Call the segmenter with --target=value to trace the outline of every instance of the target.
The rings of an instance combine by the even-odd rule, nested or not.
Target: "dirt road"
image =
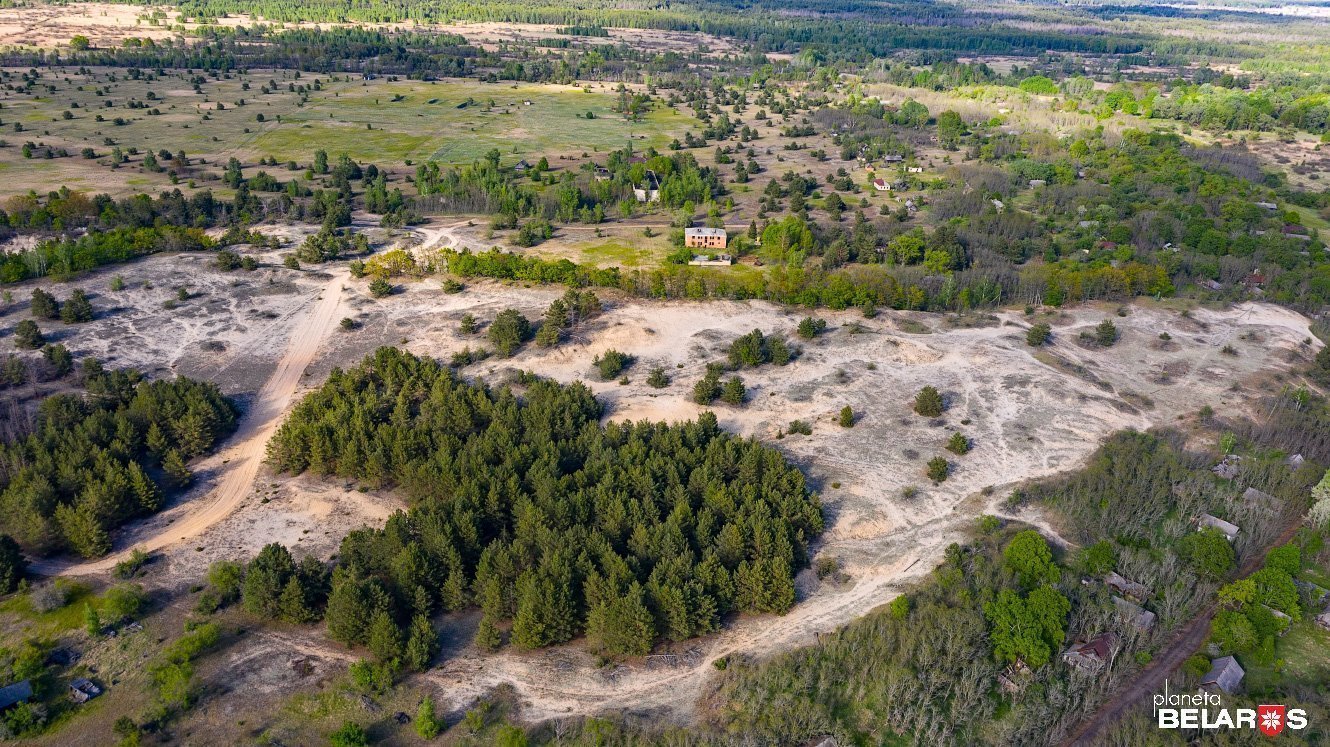
[[[272,375],[260,390],[251,409],[242,416],[238,429],[220,455],[226,470],[216,489],[207,496],[197,499],[199,506],[183,518],[104,557],[90,562],[75,564],[63,559],[37,561],[32,564],[33,571],[47,575],[83,575],[107,571],[135,549],[150,552],[197,535],[232,513],[249,492],[265,455],[265,447],[297,389],[304,371],[313,362],[325,339],[336,326],[347,271],[338,269],[319,294],[317,303],[306,312],[292,331],[289,344]]]
[[[1211,620],[1219,608],[1217,603],[1212,603],[1205,608],[1189,623],[1176,634],[1166,649],[1153,659],[1151,663],[1138,674],[1135,680],[1119,690],[1118,694],[1106,703],[1062,745],[1069,747],[1094,745],[1103,732],[1125,716],[1145,698],[1163,689],[1165,680],[1178,670],[1189,657],[1199,649],[1208,636]],[[1266,552],[1252,554],[1239,570],[1239,576],[1244,578],[1259,569],[1264,561]],[[1267,551],[1291,541],[1301,524],[1300,520],[1291,523],[1279,537],[1267,547]]]

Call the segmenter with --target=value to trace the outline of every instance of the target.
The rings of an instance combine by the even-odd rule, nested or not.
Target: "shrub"
[[[1111,320],[1106,319],[1096,326],[1094,338],[1098,345],[1102,347],[1110,347],[1118,341],[1119,337],[1119,333],[1117,328]]]
[[[393,292],[393,286],[386,278],[379,276],[374,279],[369,285],[369,290],[372,296],[376,298],[385,297]]]
[[[669,385],[670,381],[663,367],[654,367],[651,371],[647,379],[647,384],[653,388],[664,388]]]
[[[1026,341],[1029,346],[1036,347],[1044,345],[1051,337],[1051,326],[1046,323],[1038,323],[1029,328],[1026,333]]]
[[[506,309],[498,314],[488,331],[488,336],[496,351],[501,357],[511,357],[521,345],[532,337],[531,325],[528,319],[515,309]]]
[[[32,317],[51,319],[59,318],[59,305],[54,296],[40,288],[35,288],[32,293],[30,309]]]
[[[945,457],[938,456],[929,460],[926,467],[926,473],[929,478],[935,482],[939,482],[944,481],[948,477],[950,470],[950,465],[948,461]]]
[[[812,426],[806,421],[797,419],[793,421],[792,420],[787,429],[789,433],[793,434],[812,435]]]
[[[855,416],[852,409],[849,405],[845,405],[840,411],[838,418],[838,422],[842,427],[847,428],[853,427],[855,420]]]
[[[915,400],[914,409],[917,414],[927,417],[936,417],[941,416],[944,410],[944,400],[936,388],[932,386],[925,386],[918,393]]]
[[[145,564],[149,562],[150,556],[145,552],[135,547],[128,558],[115,564],[113,571],[113,575],[117,578],[125,580],[135,577]]]
[[[814,338],[825,330],[827,326],[826,320],[812,317],[806,317],[798,324],[797,333],[799,337],[806,340],[810,340]]]
[[[62,306],[60,310],[60,318],[65,324],[82,323],[92,321],[95,313],[86,294],[80,289],[75,289],[68,300]]]
[[[736,406],[742,405],[746,398],[746,388],[741,378],[736,375],[727,380],[723,385],[720,397],[725,403]]]
[[[609,380],[618,376],[625,368],[631,364],[632,358],[626,354],[616,350],[611,349],[596,357],[593,362],[603,380]]]
[[[698,404],[705,405],[709,404],[721,395],[721,386],[718,372],[714,369],[709,369],[707,373],[694,387],[692,394],[693,401]]]
[[[946,446],[947,450],[958,455],[965,455],[971,448],[969,439],[959,432],[954,432],[950,438]]]
[[[38,325],[32,319],[23,319],[15,326],[14,331],[15,345],[20,348],[29,349],[38,349],[45,343],[45,339]]]

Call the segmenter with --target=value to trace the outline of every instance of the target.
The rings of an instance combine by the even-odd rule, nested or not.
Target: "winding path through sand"
[[[287,348],[273,373],[260,390],[251,409],[243,415],[231,443],[220,455],[226,465],[225,472],[215,489],[206,497],[196,498],[197,507],[181,519],[102,558],[84,563],[72,564],[66,559],[43,560],[32,563],[32,570],[47,575],[83,575],[107,571],[135,549],[151,552],[198,535],[234,512],[251,488],[265,454],[265,447],[297,389],[304,371],[314,361],[325,339],[334,329],[348,271],[338,270],[319,293],[317,303],[301,317],[292,331]]]
[[[197,536],[228,517],[238,508],[251,489],[265,456],[266,446],[292,401],[305,371],[314,361],[337,323],[349,272],[345,267],[332,270],[332,276],[318,294],[317,303],[301,316],[292,330],[287,347],[272,374],[260,390],[251,409],[243,415],[230,444],[217,455],[224,467],[224,473],[213,491],[196,499],[183,517],[159,527],[150,520],[136,529],[148,536],[134,539],[117,551],[96,560],[78,563],[66,558],[40,559],[30,564],[31,571],[45,575],[85,575],[108,571],[135,549],[151,552]],[[455,230],[460,224],[415,231],[424,238],[422,246],[430,248],[441,245],[453,246],[457,241]]]

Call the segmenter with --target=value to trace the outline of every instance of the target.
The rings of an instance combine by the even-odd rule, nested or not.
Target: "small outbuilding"
[[[1128,600],[1118,596],[1112,596],[1114,604],[1122,618],[1140,630],[1145,631],[1152,628],[1156,620],[1156,614]]]
[[[1201,680],[1201,688],[1208,691],[1219,690],[1231,694],[1237,691],[1240,686],[1245,675],[1244,671],[1234,657],[1226,656],[1212,661],[1212,668]]]
[[[1221,532],[1230,542],[1235,540],[1241,530],[1238,526],[1209,514],[1202,514],[1197,521],[1198,530],[1209,528],[1215,529]]]
[[[1130,580],[1111,570],[1104,578],[1104,584],[1125,597],[1133,598],[1140,601],[1147,599],[1149,595],[1149,589],[1144,585]]]
[[[17,705],[25,702],[34,696],[30,680],[23,680],[0,689],[0,711],[6,710]]]
[[[1084,672],[1092,672],[1098,670],[1108,663],[1118,640],[1117,636],[1111,633],[1103,633],[1087,641],[1074,645],[1063,654],[1063,660],[1069,665]]]

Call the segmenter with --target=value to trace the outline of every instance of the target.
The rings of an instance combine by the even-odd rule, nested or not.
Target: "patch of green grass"
[[[94,608],[100,608],[102,602],[92,594],[90,587],[82,584],[73,583],[68,595],[68,602],[61,608],[47,612],[39,612],[35,610],[27,594],[14,594],[0,603],[0,616],[11,616],[23,627],[24,637],[43,636],[52,636],[84,626],[84,604],[91,603]]]
[[[1301,578],[1306,581],[1319,585],[1323,588],[1330,589],[1330,572],[1318,567],[1313,567],[1304,568],[1301,574]]]
[[[581,249],[581,263],[602,266],[618,266],[628,268],[634,268],[657,265],[664,254],[658,247],[639,245],[633,246],[625,243],[621,240],[609,240],[602,243],[586,246]]]
[[[1330,680],[1330,632],[1316,625],[1310,615],[1293,625],[1285,635],[1276,641],[1274,664],[1260,665],[1243,661],[1247,674],[1247,690],[1253,694],[1268,692],[1279,686],[1294,683],[1316,686]],[[1282,662],[1282,666],[1277,670],[1276,665]]]

